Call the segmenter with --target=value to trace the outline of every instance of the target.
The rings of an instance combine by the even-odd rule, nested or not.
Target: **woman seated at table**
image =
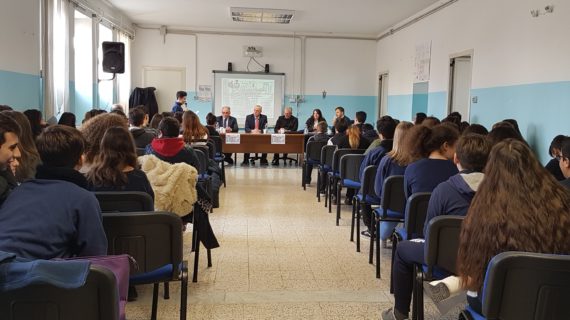
[[[308,132],[314,132],[316,129],[319,122],[324,121],[325,121],[326,124],[326,120],[323,118],[321,110],[317,108],[313,110],[312,114],[307,120],[305,124],[305,126],[308,130]]]

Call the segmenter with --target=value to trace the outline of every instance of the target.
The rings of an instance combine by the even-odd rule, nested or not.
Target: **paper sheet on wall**
[[[225,134],[226,140],[226,144],[240,144],[240,140],[241,134],[237,133],[227,133]]]
[[[431,41],[426,41],[416,45],[415,59],[414,72],[415,72],[414,76],[414,82],[424,82],[429,81],[430,75],[431,48]]]
[[[272,134],[271,137],[271,144],[285,144],[285,134]]]

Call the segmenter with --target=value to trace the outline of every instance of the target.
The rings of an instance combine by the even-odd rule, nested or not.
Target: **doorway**
[[[455,112],[459,112],[462,116],[462,121],[469,121],[471,100],[470,96],[472,72],[472,54],[466,54],[450,58],[450,76],[449,85],[448,108],[448,113]]]
[[[159,113],[164,112],[170,112],[174,101],[176,100],[176,92],[182,90],[186,89],[186,68],[168,67],[148,67],[143,67],[143,87],[155,87],[156,89],[155,93],[159,109]]]
[[[378,98],[378,110],[377,108],[378,119],[387,114],[388,110],[387,111],[388,93],[388,77],[389,77],[388,73],[383,73],[379,75]]]

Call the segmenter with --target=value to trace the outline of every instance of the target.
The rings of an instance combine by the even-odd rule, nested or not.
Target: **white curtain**
[[[118,103],[124,106],[126,112],[128,112],[129,100],[131,88],[131,40],[129,36],[122,32],[118,31],[117,41],[125,43],[125,73],[117,75],[117,82],[118,92],[117,96],[118,100]]]

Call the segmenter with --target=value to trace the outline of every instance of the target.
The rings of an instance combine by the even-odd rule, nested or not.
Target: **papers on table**
[[[271,144],[285,144],[285,134],[271,134]]]
[[[240,140],[241,134],[237,133],[227,133],[225,134],[226,140],[226,144],[240,144]]]

